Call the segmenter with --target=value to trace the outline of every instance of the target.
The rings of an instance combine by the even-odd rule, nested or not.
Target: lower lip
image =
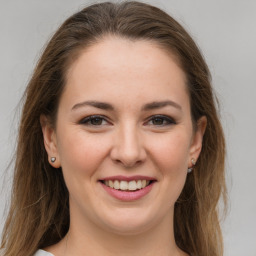
[[[142,189],[134,191],[127,191],[117,190],[107,186],[103,183],[101,183],[101,184],[105,190],[106,191],[113,197],[119,200],[124,201],[133,201],[138,200],[148,194],[151,190],[155,182],[153,182],[150,184]]]

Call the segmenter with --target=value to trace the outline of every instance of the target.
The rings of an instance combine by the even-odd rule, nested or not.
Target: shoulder
[[[54,255],[50,253],[40,249],[37,251],[36,252],[34,255],[35,256],[54,256]]]

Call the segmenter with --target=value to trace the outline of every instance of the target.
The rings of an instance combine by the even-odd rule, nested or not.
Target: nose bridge
[[[125,122],[119,126],[115,134],[114,146],[112,152],[112,156],[114,160],[121,163],[125,166],[127,167],[131,167],[139,163],[143,162],[146,156],[146,154],[142,141],[140,131],[136,124],[132,122]]]

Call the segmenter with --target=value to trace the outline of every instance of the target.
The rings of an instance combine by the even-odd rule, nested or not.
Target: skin
[[[191,159],[197,159],[200,153],[206,122],[205,117],[198,120],[196,132],[193,129],[185,75],[173,57],[154,43],[146,41],[130,41],[126,39],[109,37],[83,51],[71,66],[67,75],[67,83],[59,104],[56,127],[52,128],[45,116],[41,117],[45,146],[49,156],[49,161],[56,169],[61,166],[70,196],[70,229],[67,236],[57,244],[45,249],[56,256],[71,255],[187,255],[176,246],[173,231],[173,221],[174,205],[181,192],[187,177],[187,169],[192,166]],[[157,180],[148,194],[139,200],[125,202],[112,197],[103,188],[99,180],[115,175],[122,175],[126,176],[141,175],[153,177]],[[111,105],[113,109],[103,109],[82,103],[86,101],[103,102]],[[174,103],[155,108],[145,109],[146,103],[170,101]],[[86,122],[85,117],[99,115],[98,119]],[[56,157],[55,163],[50,162],[52,156]],[[157,120],[156,115],[161,115]]]

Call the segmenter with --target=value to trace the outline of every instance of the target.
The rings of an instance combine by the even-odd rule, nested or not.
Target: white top
[[[40,249],[33,255],[36,256],[54,256],[54,255],[50,253]]]

